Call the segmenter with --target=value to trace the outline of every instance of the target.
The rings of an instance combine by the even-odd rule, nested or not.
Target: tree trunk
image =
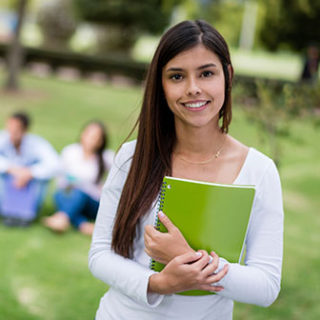
[[[258,2],[254,2],[249,0],[246,0],[244,6],[244,11],[240,36],[239,47],[243,49],[250,50],[252,50],[254,43],[254,39],[256,26],[256,22],[258,13]]]
[[[28,0],[19,0],[17,4],[17,16],[18,14],[17,24],[14,31],[10,47],[9,47],[7,55],[7,59],[8,77],[5,86],[6,89],[12,91],[17,91],[19,88],[19,83],[18,78],[21,65],[22,61],[22,50],[20,42],[20,35],[24,18],[25,17],[26,7]]]

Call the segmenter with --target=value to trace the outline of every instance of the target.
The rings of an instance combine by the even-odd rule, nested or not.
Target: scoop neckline
[[[250,155],[254,148],[250,147],[247,149],[249,149],[247,153],[246,157],[243,163],[237,176],[232,183],[233,184],[237,184],[244,171],[248,161]]]

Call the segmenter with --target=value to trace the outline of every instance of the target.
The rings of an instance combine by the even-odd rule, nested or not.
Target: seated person
[[[110,168],[113,161],[114,152],[110,150],[105,150],[108,141],[105,128],[102,123],[95,121],[91,121],[83,129],[81,135],[80,142],[66,146],[61,153],[61,173],[57,181],[58,189],[54,197],[57,209],[57,212],[51,216],[43,219],[43,224],[52,230],[58,232],[64,232],[72,225],[84,234],[91,235],[95,224],[89,221],[95,221],[99,204],[99,200],[102,188],[102,182],[105,174]]]
[[[0,212],[3,218],[3,223],[8,226],[25,226],[29,225],[31,221],[35,219],[42,203],[45,194],[47,183],[57,172],[59,163],[58,155],[48,141],[41,137],[27,132],[30,125],[30,118],[25,112],[16,112],[7,119],[6,126],[6,130],[0,131]]]

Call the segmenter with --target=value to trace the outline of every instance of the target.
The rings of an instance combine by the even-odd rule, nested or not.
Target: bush
[[[251,91],[247,90],[243,83],[239,85],[235,91],[237,101],[244,105],[248,120],[255,123],[260,129],[262,139],[267,138],[272,157],[279,167],[282,155],[281,138],[289,137],[291,133],[290,129],[292,121],[298,118],[304,118],[311,115],[315,126],[320,126],[319,110],[320,106],[320,85],[312,86],[302,83],[281,83],[276,81],[260,80],[255,80],[255,85],[250,87]]]
[[[59,50],[64,50],[68,49],[69,41],[75,32],[77,24],[73,11],[72,3],[71,0],[51,0],[43,2],[39,10],[37,17],[37,21],[40,27],[44,37],[43,42],[43,46],[50,49]]]

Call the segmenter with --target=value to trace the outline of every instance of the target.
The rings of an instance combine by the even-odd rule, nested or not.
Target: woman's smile
[[[198,112],[203,110],[207,108],[208,104],[212,101],[209,100],[197,100],[193,101],[190,101],[181,103],[185,108],[191,111],[195,111]]]

